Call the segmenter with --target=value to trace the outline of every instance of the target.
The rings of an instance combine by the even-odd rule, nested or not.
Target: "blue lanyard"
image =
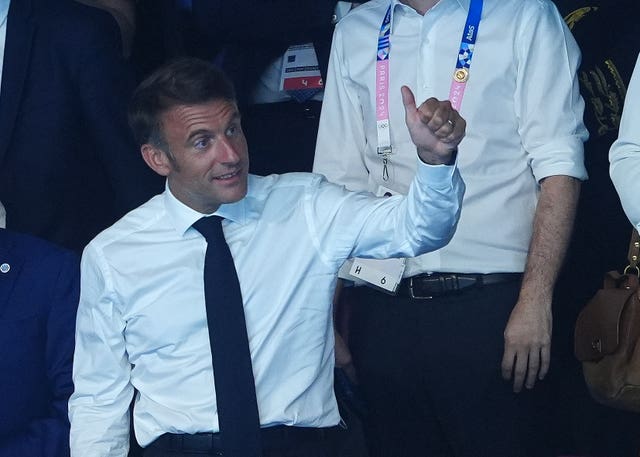
[[[390,48],[390,41],[391,17],[391,4],[387,10],[382,23],[380,30],[378,39],[377,56],[377,61],[387,60],[389,58]]]
[[[392,151],[389,128],[389,67],[390,45],[391,7],[390,5],[385,15],[378,38],[378,43],[376,59],[376,124],[378,144],[377,153],[382,156],[383,164],[383,178],[385,181],[389,179],[387,166],[388,158]]]
[[[389,178],[387,167],[389,156],[392,151],[390,137],[390,129],[388,109],[389,91],[389,63],[391,52],[390,36],[392,3],[387,10],[381,25],[378,40],[376,59],[376,108],[378,143],[377,152],[382,156],[383,164],[383,178],[386,182]],[[455,110],[459,110],[461,105],[464,92],[469,77],[472,58],[481,19],[483,4],[483,0],[471,0],[458,54],[449,98]]]
[[[471,63],[480,23],[483,5],[483,0],[472,0],[470,5],[464,30],[462,35],[459,53],[456,62],[456,69],[454,73],[454,81],[461,82],[465,82],[468,80]]]

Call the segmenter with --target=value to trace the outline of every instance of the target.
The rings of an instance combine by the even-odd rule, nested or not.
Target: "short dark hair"
[[[195,58],[182,58],[172,61],[159,68],[141,82],[134,92],[130,103],[128,112],[129,124],[139,145],[149,143],[169,153],[166,142],[162,133],[161,115],[168,110],[178,105],[192,105],[205,103],[217,100],[236,102],[235,92],[232,84],[225,74],[211,63]]]

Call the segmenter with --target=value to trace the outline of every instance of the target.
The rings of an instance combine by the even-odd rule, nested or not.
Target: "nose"
[[[232,142],[229,138],[223,138],[220,145],[220,149],[219,162],[226,164],[237,164],[241,159],[241,154],[239,153],[238,146]]]

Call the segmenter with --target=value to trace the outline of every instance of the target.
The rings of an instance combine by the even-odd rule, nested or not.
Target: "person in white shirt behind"
[[[552,323],[552,294],[572,228],[581,181],[588,177],[583,163],[583,142],[588,136],[582,120],[584,107],[576,75],[581,55],[577,45],[551,0],[372,0],[352,10],[335,28],[313,170],[351,190],[368,191],[380,196],[406,194],[415,170],[409,132],[403,124],[403,108],[397,92],[402,84],[415,87],[419,98],[449,99],[468,122],[468,134],[460,145],[458,160],[467,189],[459,226],[450,244],[435,252],[382,266],[367,265],[401,278],[394,296],[364,285],[349,292],[352,308],[349,342],[357,375],[369,409],[366,426],[373,456],[540,457],[547,455],[543,408],[537,401],[538,391],[528,392],[549,370]]]
[[[638,194],[640,179],[640,56],[639,56],[627,91],[617,140],[613,144],[609,152],[611,178],[617,191],[625,213],[635,228],[640,230],[640,201]]]
[[[417,108],[411,90],[403,88],[407,123],[418,150],[418,172],[408,196],[382,199],[363,193],[352,193],[313,174],[299,173],[261,177],[248,174],[249,157],[232,86],[221,72],[210,64],[196,59],[182,59],[159,68],[136,89],[130,111],[130,121],[146,162],[156,172],[167,178],[166,190],[130,213],[95,238],[84,250],[81,267],[81,296],[78,314],[73,375],[75,390],[69,402],[72,457],[127,456],[129,431],[129,405],[136,388],[133,416],[135,435],[147,456],[220,455],[226,445],[224,432],[220,435],[218,385],[211,355],[226,348],[210,346],[207,315],[210,302],[202,280],[208,241],[192,226],[206,215],[223,217],[223,229],[239,278],[264,452],[264,456],[334,457],[331,435],[339,434],[339,415],[333,391],[334,352],[331,305],[339,267],[351,255],[378,257],[410,256],[439,248],[449,241],[457,224],[464,187],[455,164],[455,150],[465,131],[465,122],[448,103],[431,98]]]

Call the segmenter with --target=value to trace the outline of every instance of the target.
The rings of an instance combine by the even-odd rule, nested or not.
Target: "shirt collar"
[[[412,8],[407,5],[403,4],[400,0],[391,0],[391,26],[390,33],[393,33],[394,18],[396,10],[399,8]],[[447,2],[454,1],[462,8],[467,12],[469,11],[470,5],[471,0],[439,0],[439,2]]]
[[[204,214],[191,208],[180,201],[173,195],[169,188],[168,181],[165,183],[164,202],[166,210],[176,231],[183,237],[194,223],[201,218],[206,216],[217,215],[227,220],[241,224],[245,223],[247,218],[246,197],[237,202],[230,204],[222,204],[215,213],[208,214]],[[249,174],[249,189],[251,189],[252,178]]]

